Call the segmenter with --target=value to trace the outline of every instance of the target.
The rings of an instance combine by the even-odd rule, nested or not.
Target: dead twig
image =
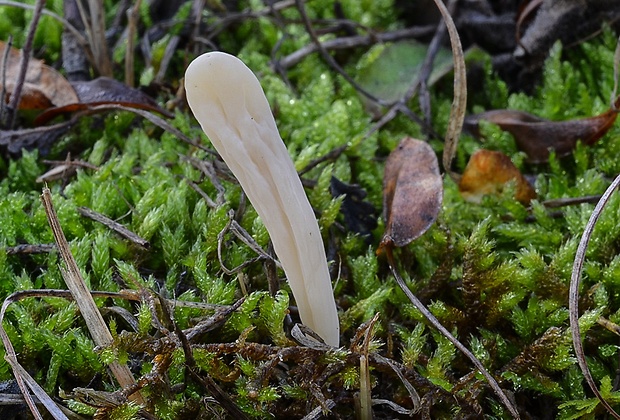
[[[2,65],[0,80],[1,80],[2,88],[0,91],[0,126],[7,127],[6,112],[7,112],[6,107],[6,75],[8,64],[8,60],[11,48],[12,48],[13,39],[10,34],[5,45],[3,53],[3,67]]]
[[[395,42],[400,40],[427,36],[433,32],[437,27],[430,25],[428,26],[414,27],[379,33],[342,37],[321,42],[322,48],[327,51],[349,49],[360,47],[368,47],[380,43]],[[312,43],[278,60],[277,64],[280,68],[287,69],[299,63],[302,59],[311,54],[319,51],[317,44]]]
[[[212,207],[219,207],[225,203],[225,189],[222,185],[217,175],[215,165],[209,160],[205,160],[183,155],[180,155],[181,159],[188,161],[192,166],[200,171],[211,183],[217,192],[217,196],[215,202],[206,196],[206,194],[202,191],[201,195],[206,199],[208,203],[212,202],[214,205],[208,204]]]
[[[6,255],[27,254],[35,254],[48,253],[55,249],[56,245],[54,244],[23,244],[15,246],[5,248]]]
[[[277,266],[281,268],[281,264],[265,251],[260,246],[254,239],[234,218],[234,213],[231,209],[229,212],[229,221],[223,229],[218,234],[218,239],[217,250],[218,258],[222,271],[228,275],[232,275],[238,272],[245,267],[252,264],[257,261],[264,260],[273,260]],[[234,234],[242,242],[256,253],[257,257],[252,258],[245,261],[236,267],[231,269],[227,268],[224,263],[222,255],[222,250],[224,246],[224,235],[229,231]]]
[[[11,97],[11,101],[7,109],[9,113],[8,124],[8,129],[13,129],[16,120],[17,112],[21,98],[21,94],[23,87],[34,40],[34,36],[39,23],[46,0],[37,0],[25,43],[21,50],[19,72],[15,83],[15,87]]]
[[[174,56],[177,51],[179,43],[181,39],[178,35],[174,35],[169,41],[166,46],[163,57],[160,62],[158,70],[154,78],[154,83],[164,83],[164,77],[167,70]]]
[[[118,110],[131,112],[139,115],[146,119],[155,125],[177,137],[184,142],[194,147],[213,155],[217,155],[213,150],[193,141],[179,130],[167,122],[162,118],[147,111],[135,108],[119,105],[110,104],[108,105],[98,105],[90,107],[85,113],[90,113],[99,112],[105,110]]]
[[[89,218],[102,224],[118,234],[143,248],[148,249],[150,245],[148,241],[131,231],[121,224],[111,219],[104,215],[86,207],[78,207],[78,212],[83,216]]]
[[[231,314],[237,310],[245,301],[245,296],[244,298],[239,299],[232,305],[218,309],[214,314],[207,319],[198,323],[194,326],[183,331],[188,341],[191,342],[208,332],[223,325],[227,321]]]
[[[547,208],[556,208],[566,206],[576,205],[584,203],[589,203],[596,204],[601,198],[600,194],[594,196],[572,197],[561,198],[546,200],[541,203]]]

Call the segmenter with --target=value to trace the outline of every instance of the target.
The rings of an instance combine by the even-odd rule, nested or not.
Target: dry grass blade
[[[436,28],[432,25],[420,27],[413,27],[384,32],[374,33],[363,35],[346,36],[333,39],[327,39],[321,43],[322,47],[326,50],[334,50],[349,49],[357,47],[368,47],[378,43],[396,42],[405,39],[429,36]],[[277,66],[286,69],[296,65],[307,56],[318,51],[319,47],[313,43],[303,46],[298,50],[281,58],[276,63],[272,63],[273,68]]]
[[[454,76],[454,97],[445,138],[443,157],[442,161],[446,173],[458,184],[460,176],[451,169],[452,162],[456,153],[459,138],[462,128],[466,111],[467,95],[466,70],[461,42],[454,23],[450,15],[448,10],[441,0],[434,0],[447,26],[453,54]]]
[[[611,415],[620,420],[620,416],[601,395],[589,369],[586,359],[581,338],[579,323],[579,311],[578,307],[579,295],[579,288],[581,281],[581,274],[588,245],[593,231],[597,221],[601,214],[603,209],[608,202],[611,196],[620,184],[620,175],[618,175],[602,196],[591,215],[585,228],[577,250],[573,267],[569,292],[569,317],[574,349],[578,364],[588,384],[592,391]]]
[[[521,419],[517,410],[494,378],[470,350],[465,347],[458,339],[454,337],[409,289],[400,275],[396,267],[392,250],[392,247],[386,247],[385,251],[390,269],[395,278],[398,285],[414,306],[429,322],[434,327],[443,335],[460,351],[468,358],[485,378],[492,389],[510,413],[516,419]]]
[[[74,298],[96,345],[100,347],[106,347],[112,344],[113,338],[95,303],[93,298],[82,277],[76,262],[71,252],[67,241],[61,227],[51,200],[51,194],[48,188],[43,189],[42,199],[46,214],[62,259],[65,265],[61,270],[66,283]],[[115,361],[108,366],[116,379],[123,388],[135,385],[135,380],[127,365]],[[132,399],[138,403],[143,403],[142,395],[135,393]]]

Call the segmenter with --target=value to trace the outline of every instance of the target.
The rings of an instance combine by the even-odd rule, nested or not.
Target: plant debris
[[[44,64],[43,60],[29,59],[28,65],[19,103],[19,109],[26,110],[42,110],[54,106],[63,106],[78,102],[78,97],[72,85],[54,68]],[[13,93],[19,76],[21,57],[22,53],[5,42],[0,41],[0,66],[3,70],[5,83],[0,82],[0,87],[3,91],[5,96],[4,101],[8,103],[10,97]]]
[[[512,134],[520,150],[526,153],[530,162],[535,163],[543,163],[548,161],[551,151],[555,152],[558,157],[562,157],[572,153],[576,146],[578,141],[582,141],[585,145],[591,145],[597,142],[610,128],[614,123],[618,114],[618,109],[610,109],[604,113],[593,117],[563,121],[549,121],[523,111],[507,110],[492,110],[466,118],[466,125],[471,132],[479,136],[478,126],[480,119],[497,125],[502,129]],[[620,100],[616,100],[616,108],[620,102]]]
[[[443,196],[443,183],[435,153],[429,145],[422,141],[407,137],[403,139],[395,150],[389,156],[385,166],[384,185],[384,216],[386,223],[386,230],[380,247],[391,246],[403,247],[426,232],[435,221],[440,210]]]
[[[483,196],[491,194],[500,194],[509,182],[515,182],[515,199],[527,205],[532,199],[536,198],[536,194],[533,188],[521,173],[514,165],[508,156],[500,152],[480,149],[471,156],[459,184],[459,191],[465,200],[475,203],[481,203]]]

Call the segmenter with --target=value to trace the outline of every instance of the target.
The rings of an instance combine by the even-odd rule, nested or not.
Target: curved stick
[[[577,358],[578,364],[583,374],[585,379],[592,391],[609,413],[617,419],[620,419],[620,416],[603,397],[594,381],[586,361],[580,332],[578,306],[579,292],[579,288],[581,281],[581,275],[586,252],[594,228],[601,214],[603,209],[608,202],[613,192],[617,189],[620,184],[620,175],[618,175],[607,189],[597,204],[585,228],[577,250],[573,267],[569,292],[569,314],[570,326],[575,354]]]

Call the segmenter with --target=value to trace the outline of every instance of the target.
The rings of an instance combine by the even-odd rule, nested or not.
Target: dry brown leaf
[[[526,153],[530,162],[535,163],[543,163],[549,160],[550,150],[554,150],[558,157],[569,155],[575,149],[578,139],[588,145],[594,144],[604,135],[615,122],[618,111],[610,109],[604,113],[593,117],[556,122],[547,120],[525,112],[513,110],[494,110],[468,117],[467,124],[469,131],[475,135],[479,136],[478,124],[480,120],[485,120],[499,126],[502,130],[507,131],[514,136],[518,148]]]
[[[508,182],[516,182],[516,187],[515,198],[522,203],[528,203],[537,196],[535,191],[512,162],[510,158],[501,152],[482,149],[474,153],[471,157],[469,161],[459,184],[459,190],[466,201],[476,203],[480,203],[485,195],[501,193]]]
[[[100,77],[91,81],[81,82],[75,82],[72,84],[77,94],[77,99],[74,103],[68,104],[47,110],[36,118],[35,124],[42,125],[61,114],[72,113],[89,109],[95,106],[102,105],[120,105],[126,107],[156,112],[168,117],[172,117],[173,115],[158,105],[156,101],[145,93],[138,89],[132,88],[123,83],[113,79],[105,77]]]
[[[44,64],[43,61],[31,58],[29,62],[19,107],[21,109],[45,109],[51,106],[62,106],[73,103],[78,102],[78,98],[76,93],[71,85],[61,74],[51,67]],[[10,48],[6,65],[6,96],[5,101],[8,102],[11,94],[14,90],[19,71],[20,58],[21,54],[20,50],[14,48]],[[4,52],[7,47],[6,43],[0,41],[0,68],[5,68],[4,57]]]
[[[403,139],[399,145],[390,155],[386,161],[384,179],[384,192],[383,209],[386,228],[380,247],[392,246],[403,247],[426,232],[435,221],[441,208],[443,196],[443,181],[439,171],[438,161],[434,151],[428,144],[422,141],[407,137]]]

